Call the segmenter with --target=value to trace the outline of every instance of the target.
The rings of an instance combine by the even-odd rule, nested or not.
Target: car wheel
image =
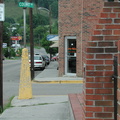
[[[46,69],[45,68],[45,67],[46,66],[42,67],[42,70]]]

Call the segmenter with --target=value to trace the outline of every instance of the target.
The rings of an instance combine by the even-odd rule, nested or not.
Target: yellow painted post
[[[20,79],[19,90],[19,94],[18,99],[31,99],[32,97],[32,85],[30,71],[29,58],[28,53],[28,49],[26,48],[25,47],[22,51],[22,61],[21,66]]]

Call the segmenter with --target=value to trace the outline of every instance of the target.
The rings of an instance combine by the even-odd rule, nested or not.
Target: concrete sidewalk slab
[[[34,99],[22,100],[18,100],[17,97],[14,98],[12,102],[12,107],[4,111],[2,115],[0,116],[0,120],[70,120],[70,114],[69,109],[68,96],[66,95],[62,95],[60,96],[37,96],[32,98]]]
[[[18,99],[17,95],[15,98],[14,96],[14,98],[11,103],[11,104],[13,107],[24,106],[31,106],[41,104],[46,104],[44,103],[48,104],[57,103],[68,101],[68,96],[66,95],[42,95],[38,96],[33,96],[33,98],[31,99],[24,99],[22,100]]]
[[[73,75],[69,76],[65,76],[61,77],[58,76],[58,72],[57,68],[58,66],[58,62],[56,61],[52,62],[50,62],[50,64],[39,74],[34,78],[33,82],[46,83],[83,83],[83,78],[81,77],[71,76]]]

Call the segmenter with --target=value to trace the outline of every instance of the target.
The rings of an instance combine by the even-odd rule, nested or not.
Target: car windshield
[[[39,56],[34,56],[34,59],[37,60],[41,60],[43,59]]]

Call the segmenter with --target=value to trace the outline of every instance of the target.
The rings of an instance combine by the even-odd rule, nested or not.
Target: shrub
[[[20,57],[22,54],[22,48],[18,49],[17,48],[16,55],[16,56]]]

